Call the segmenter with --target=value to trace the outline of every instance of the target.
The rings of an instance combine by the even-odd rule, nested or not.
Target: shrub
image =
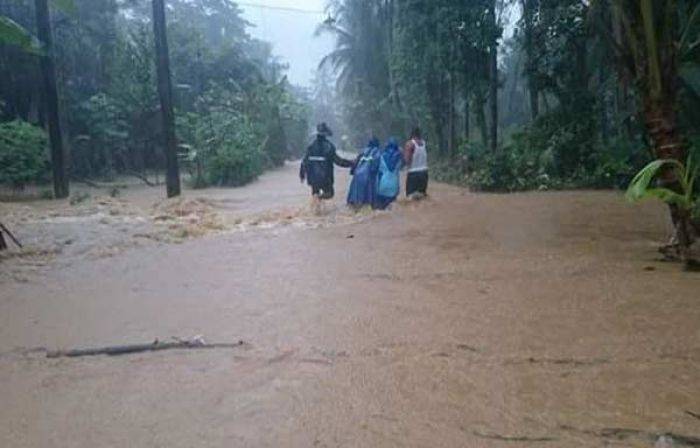
[[[223,186],[240,186],[252,181],[262,172],[262,153],[253,135],[247,129],[243,129],[238,132],[237,138],[223,141],[210,153],[205,163],[206,174],[210,183]]]
[[[190,169],[195,187],[203,187],[208,185],[231,186],[240,186],[252,181],[263,171],[264,166],[262,149],[266,141],[259,135],[246,117],[228,112],[213,112],[207,115],[188,114],[178,117],[179,134],[183,140],[184,146],[188,151],[187,162],[191,165]]]
[[[47,137],[44,131],[40,128],[19,120],[0,124],[0,184],[8,185],[16,189],[21,189],[28,183],[44,180],[49,166],[46,154],[47,142]]]
[[[72,150],[73,171],[79,175],[93,176],[97,175],[112,181],[117,171],[124,168],[129,140],[129,125],[123,117],[128,113],[122,109],[117,101],[104,93],[98,93],[80,104],[74,114],[76,121],[83,124],[84,128],[76,138]]]
[[[586,188],[625,188],[634,175],[649,159],[642,146],[623,138],[613,139],[605,145],[596,138],[597,133],[592,114],[573,114],[563,111],[556,111],[542,117],[513,135],[498,154],[494,155],[480,145],[469,144],[463,145],[457,165],[462,167],[456,176],[464,179],[463,183],[478,191],[508,191]],[[449,171],[454,173],[457,168],[451,167]]]

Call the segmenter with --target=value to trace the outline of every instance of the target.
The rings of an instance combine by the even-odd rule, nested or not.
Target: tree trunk
[[[599,110],[600,118],[600,125],[601,139],[604,145],[608,143],[610,134],[608,114],[609,114],[609,108],[608,93],[605,84],[606,77],[602,64],[598,69],[598,83],[600,111]]]
[[[446,115],[447,103],[445,100],[445,84],[444,79],[438,79],[435,74],[428,75],[427,84],[429,100],[428,106],[432,122],[434,126],[435,135],[438,145],[437,152],[441,157],[445,155],[445,151],[447,148],[446,125],[450,118]]]
[[[179,196],[181,191],[179,171],[177,156],[177,146],[175,130],[169,55],[168,49],[164,0],[153,0],[153,19],[155,39],[157,72],[158,78],[158,90],[160,99],[164,139],[164,150],[166,158],[166,175],[167,197]]]
[[[445,150],[447,146],[447,140],[445,130],[445,124],[446,118],[444,114],[445,110],[442,95],[438,92],[443,89],[438,88],[436,93],[432,96],[432,100],[430,103],[430,113],[432,121],[434,125],[435,135],[437,142],[437,152],[441,157],[445,155]]]
[[[490,137],[489,142],[492,153],[498,152],[498,68],[497,64],[498,44],[496,31],[497,27],[495,8],[495,0],[490,3],[489,12],[489,20],[492,27],[492,36],[490,44],[489,65],[489,105],[490,127]]]
[[[69,182],[66,170],[67,161],[60,121],[60,109],[57,86],[54,59],[53,43],[49,11],[48,0],[35,0],[36,15],[38,38],[42,42],[44,53],[41,58],[41,68],[43,84],[43,91],[46,107],[50,141],[53,177],[54,195],[56,199],[61,199],[69,196]]]
[[[481,141],[485,148],[488,144],[488,129],[486,121],[485,110],[485,105],[486,101],[483,92],[480,90],[478,90],[474,98],[474,105],[477,124],[480,132]]]
[[[448,125],[449,129],[449,142],[448,144],[450,157],[455,157],[457,150],[457,131],[455,101],[455,73],[451,72],[449,78],[449,96],[448,100],[449,108],[449,121]]]
[[[465,141],[469,141],[471,133],[470,112],[470,96],[468,91],[465,87],[464,100],[464,108],[463,112],[464,116],[463,115],[464,121],[464,135]]]
[[[531,111],[531,117],[533,121],[536,120],[539,115],[539,91],[537,87],[533,81],[529,81],[529,91]]]
[[[114,59],[118,35],[117,24],[117,17],[119,13],[118,6],[115,0],[105,0],[103,7],[106,18],[102,26],[103,31],[107,37],[99,48],[99,69],[98,80],[99,86],[103,89],[110,85],[112,78],[112,68],[114,63]]]
[[[644,100],[644,114],[645,124],[649,138],[652,144],[656,159],[673,159],[685,164],[687,157],[687,148],[679,130],[676,111],[674,105],[675,101],[670,101],[667,96],[663,101],[655,101],[650,98]],[[690,259],[690,247],[693,243],[691,216],[690,211],[682,209],[674,205],[670,205],[670,212],[675,231],[673,246],[677,245],[678,254],[683,262],[689,263]],[[676,170],[667,169],[661,172],[659,181],[664,186],[671,189],[677,190],[679,186]]]
[[[645,122],[648,134],[654,146],[654,151],[657,158],[664,159],[673,159],[686,163],[687,149],[680,134],[676,112],[672,102],[658,103],[647,100],[645,106]]]
[[[537,0],[523,0],[523,12],[525,49],[526,59],[526,73],[528,85],[530,101],[531,117],[533,121],[539,116],[539,91],[534,71],[536,62],[535,59],[535,35],[535,13],[538,7]]]
[[[393,135],[402,135],[406,130],[407,124],[405,119],[406,115],[404,106],[401,99],[400,91],[395,78],[395,71],[389,63],[388,73],[389,77],[390,98],[392,107],[391,122],[390,130]],[[398,4],[392,0],[388,0],[385,6],[388,13],[387,53],[387,59],[390,63],[393,59],[394,49],[394,38],[393,34],[395,18],[393,17],[398,16]]]

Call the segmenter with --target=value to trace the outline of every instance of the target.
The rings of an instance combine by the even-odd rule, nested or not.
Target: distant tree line
[[[426,128],[432,153],[440,159],[435,173],[444,179],[468,184],[477,189],[508,191],[537,188],[624,186],[641,166],[664,151],[680,159],[698,142],[700,125],[700,4],[690,0],[591,0],[331,0],[330,7],[334,20],[318,30],[336,36],[336,48],[321,63],[337,72],[342,115],[354,142],[360,145],[369,133],[404,136],[412,125],[419,124]],[[512,35],[504,39],[506,26]]]
[[[309,107],[284,76],[285,68],[272,54],[270,44],[250,37],[246,31],[247,25],[235,3],[224,0],[167,0],[167,22],[178,147],[182,166],[195,186],[220,185],[240,185],[253,179],[265,169],[282,164],[286,158],[301,152],[307,139]],[[54,46],[53,56],[62,113],[63,139],[69,149],[68,172],[75,179],[96,177],[110,179],[121,173],[148,173],[164,170],[163,131],[157,87],[151,0],[86,0],[50,1]],[[29,132],[40,142],[41,129],[48,129],[46,91],[41,80],[42,43],[35,33],[37,28],[35,0],[0,0],[0,123],[0,157],[7,153],[10,160],[41,160],[40,166],[19,166],[12,170],[0,168],[0,182],[16,186],[48,177],[50,161],[45,157],[11,157],[22,151],[38,152],[36,146],[13,146],[10,137]],[[28,123],[39,129],[38,134]]]

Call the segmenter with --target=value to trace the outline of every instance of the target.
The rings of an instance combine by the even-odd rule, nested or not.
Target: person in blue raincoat
[[[390,138],[387,145],[380,155],[377,179],[377,193],[375,203],[375,208],[382,210],[386,209],[389,205],[395,201],[399,194],[400,190],[400,171],[404,163],[403,154],[395,138]]]
[[[357,158],[355,165],[351,172],[353,176],[348,193],[347,204],[354,208],[359,208],[365,205],[374,206],[376,199],[377,177],[379,162],[379,157],[381,152],[379,140],[375,137],[370,140],[368,145]]]

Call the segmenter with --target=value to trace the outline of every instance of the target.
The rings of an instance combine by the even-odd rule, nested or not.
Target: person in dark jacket
[[[312,191],[312,195],[320,199],[330,199],[334,197],[334,164],[344,168],[350,168],[354,165],[352,161],[344,159],[337,155],[335,146],[327,139],[333,135],[331,130],[326,123],[320,123],[317,127],[317,135],[315,140],[307,149],[306,154],[302,161],[299,175],[302,183],[306,180]]]

